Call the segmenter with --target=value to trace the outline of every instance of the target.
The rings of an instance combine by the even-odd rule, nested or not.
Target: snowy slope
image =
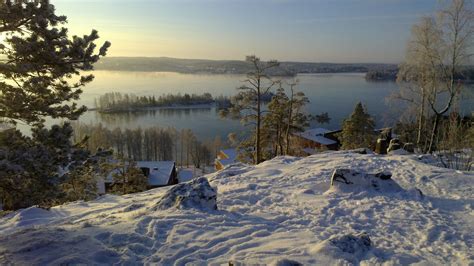
[[[0,264],[118,263],[197,264],[246,263],[274,263],[281,265],[291,260],[306,264],[376,264],[380,263],[397,264],[420,263],[427,265],[442,265],[451,264],[468,265],[474,263],[474,174],[439,168],[425,164],[412,155],[375,156],[343,152],[330,152],[303,158],[279,157],[256,166],[232,165],[221,171],[207,176],[211,185],[217,189],[217,210],[181,209],[172,208],[165,210],[153,208],[169,188],[161,188],[122,197],[108,195],[91,202],[77,202],[53,208],[49,211],[31,208],[14,213],[0,219]],[[408,193],[394,193],[328,190],[332,171],[336,168],[348,168],[362,172],[391,171],[392,179],[406,191],[411,191],[416,187],[423,192],[424,198]],[[355,254],[344,252],[330,244],[333,238],[365,232],[371,239],[371,249]]]

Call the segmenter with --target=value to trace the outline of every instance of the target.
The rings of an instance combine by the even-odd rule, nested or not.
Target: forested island
[[[90,111],[97,111],[103,113],[114,113],[136,111],[147,110],[151,108],[208,108],[215,107],[219,109],[224,109],[231,106],[231,98],[223,95],[213,97],[210,93],[196,94],[183,94],[179,93],[175,94],[164,94],[160,96],[139,96],[135,94],[131,94],[115,92],[107,93],[95,99],[94,108],[89,108]],[[269,102],[273,96],[273,93],[268,93],[262,96],[262,102]]]

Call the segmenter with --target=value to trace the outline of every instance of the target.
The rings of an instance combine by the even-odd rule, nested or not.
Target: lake
[[[332,129],[339,129],[343,120],[350,115],[356,103],[360,101],[365,104],[370,114],[375,117],[378,127],[393,125],[399,117],[400,104],[390,104],[387,98],[391,93],[398,90],[398,85],[393,82],[366,82],[364,74],[338,73],[336,74],[303,74],[296,77],[299,81],[298,89],[304,92],[311,102],[306,108],[307,113],[316,114],[323,112],[328,112],[331,119],[330,124],[318,125],[313,121],[312,126],[320,126]],[[109,92],[133,93],[139,95],[154,95],[159,96],[163,94],[192,93],[200,94],[208,92],[215,96],[221,95],[230,96],[235,94],[245,77],[241,75],[222,75],[188,74],[153,72],[94,71],[95,80],[85,87],[80,103],[93,108],[94,99],[103,94]],[[224,140],[228,134],[232,132],[240,133],[245,132],[239,121],[229,120],[220,118],[216,109],[212,108],[204,109],[195,108],[191,109],[164,109],[142,112],[115,114],[100,114],[94,111],[89,111],[80,118],[81,123],[102,123],[111,128],[119,127],[126,128],[161,126],[159,127],[174,127],[178,129],[191,128],[201,140],[212,139],[219,134]],[[462,109],[465,114],[474,110],[474,102],[473,98],[462,101]]]

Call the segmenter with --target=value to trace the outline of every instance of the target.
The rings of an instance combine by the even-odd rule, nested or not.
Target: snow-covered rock
[[[154,207],[154,209],[158,209],[163,210],[171,208],[186,209],[192,208],[206,210],[217,210],[216,197],[217,194],[215,189],[210,186],[208,181],[205,177],[200,177],[188,182],[179,184],[172,187],[164,194]]]
[[[218,265],[232,262],[236,265],[274,264],[279,265],[401,265],[413,264],[424,265],[470,265],[474,263],[474,173],[441,168],[426,163],[413,155],[378,155],[339,151],[321,153],[306,158],[278,157],[255,166],[237,164],[206,176],[210,186],[203,180],[181,186],[159,188],[140,193],[121,196],[106,195],[90,202],[76,202],[54,207],[49,210],[33,209],[20,210],[0,218],[0,264],[30,265],[35,264],[88,264]],[[360,173],[392,173],[391,178],[386,180],[376,177],[380,188],[385,188],[384,182],[392,182],[394,191],[366,189],[342,191],[343,187],[330,187],[333,169],[348,169]],[[370,249],[366,250],[363,237],[352,239],[349,235],[357,236],[357,232],[366,232],[370,237]],[[423,201],[409,194],[418,187],[424,194]],[[216,194],[218,210],[213,210],[213,201],[203,200]],[[181,200],[182,195],[192,195],[191,201]]]
[[[389,194],[398,193],[403,195],[401,196],[409,196],[413,198],[421,199],[423,197],[423,193],[416,187],[404,189],[392,179],[392,173],[385,171],[373,174],[369,173],[362,173],[349,169],[335,169],[331,177],[331,187],[326,193],[368,193],[372,192]]]
[[[352,192],[353,191],[369,191],[392,192],[399,192],[404,191],[395,181],[391,179],[392,174],[389,172],[382,172],[374,174],[366,173],[362,173],[349,169],[335,169],[331,177],[331,190],[334,191]]]
[[[311,252],[318,255],[326,256],[333,260],[342,259],[352,263],[356,264],[362,260],[366,255],[372,247],[372,243],[368,234],[364,232],[360,233],[352,234],[337,235],[330,238],[317,245],[313,248]]]

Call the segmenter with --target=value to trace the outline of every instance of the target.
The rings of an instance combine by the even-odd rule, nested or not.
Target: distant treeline
[[[392,70],[372,70],[367,72],[365,78],[369,81],[395,81],[397,78],[398,69],[394,69]]]
[[[190,59],[182,59],[163,57],[105,57],[98,62],[95,68],[99,70],[128,71],[161,72],[173,72],[190,74],[195,73],[226,74],[245,74],[252,70],[252,65],[247,62],[238,60],[212,60]],[[365,73],[372,70],[381,70],[389,68],[395,68],[398,66],[391,64],[351,63],[320,63],[298,62],[280,62],[279,66],[269,70],[267,74],[275,76],[293,76],[299,73]]]
[[[376,69],[368,71],[365,76],[366,80],[371,81],[396,81],[397,79],[398,72],[398,68],[394,69]],[[461,81],[468,83],[470,83],[474,82],[474,66],[466,66],[462,68],[455,75],[455,79]]]
[[[110,93],[107,93],[95,99],[95,110],[105,113],[110,113],[134,111],[142,110],[147,108],[160,107],[187,107],[196,105],[215,104],[217,108],[222,109],[230,107],[231,103],[231,98],[226,96],[221,95],[214,98],[210,93],[196,94],[180,94],[182,93],[174,94],[168,94],[157,97],[155,96],[140,96],[133,94],[114,92]],[[269,93],[263,97],[263,102],[269,102],[273,94]]]

